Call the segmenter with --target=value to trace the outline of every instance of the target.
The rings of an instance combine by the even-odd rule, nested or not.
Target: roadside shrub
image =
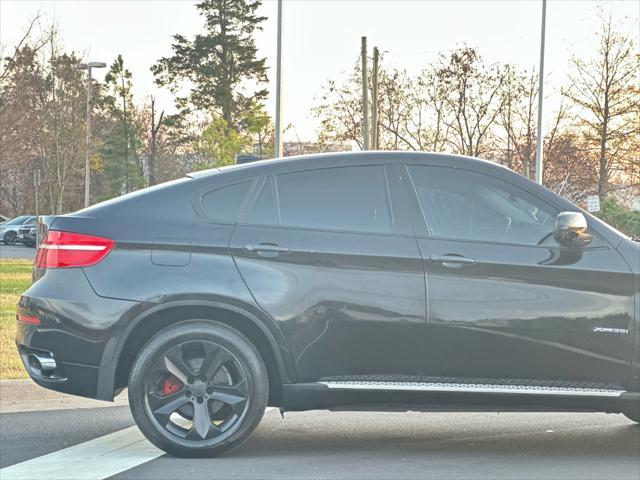
[[[632,237],[640,238],[640,211],[629,210],[618,204],[612,199],[606,199],[601,206],[601,210],[595,215],[615,228]]]

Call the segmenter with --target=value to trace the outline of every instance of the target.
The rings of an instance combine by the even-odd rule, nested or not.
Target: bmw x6
[[[29,374],[41,387],[107,401],[127,387],[130,407],[141,431],[155,445],[178,456],[217,455],[244,442],[259,423],[267,405],[286,411],[314,409],[556,411],[592,411],[622,413],[637,423],[640,417],[640,244],[539,185],[491,162],[449,155],[418,153],[365,152],[299,157],[212,169],[127,195],[68,215],[40,217],[38,225],[39,242],[31,287],[21,296],[17,309],[17,348]]]

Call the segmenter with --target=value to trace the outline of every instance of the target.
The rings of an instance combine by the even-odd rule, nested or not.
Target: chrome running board
[[[430,392],[461,393],[480,393],[541,395],[572,396],[605,397],[618,397],[625,393],[625,390],[598,388],[594,388],[524,385],[490,384],[448,383],[426,382],[396,382],[374,381],[324,381],[318,383],[326,386],[330,389],[384,391],[407,391]]]

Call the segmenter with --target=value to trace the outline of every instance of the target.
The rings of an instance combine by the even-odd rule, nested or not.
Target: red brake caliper
[[[183,383],[175,376],[171,374],[164,379],[162,386],[162,391],[164,396],[166,396],[177,392],[182,389]]]

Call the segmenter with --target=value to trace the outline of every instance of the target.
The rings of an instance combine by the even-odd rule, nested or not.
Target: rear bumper
[[[21,297],[18,304],[18,314],[39,319],[40,324],[17,322],[16,346],[26,370],[36,383],[46,388],[65,393],[103,400],[113,400],[115,389],[114,382],[116,362],[115,348],[124,328],[140,304],[136,302],[105,298],[96,295],[81,269],[52,269],[46,271]],[[55,362],[55,368],[44,371],[38,368],[33,359],[34,354]]]
[[[99,367],[59,360],[57,352],[31,346],[33,343],[38,344],[38,336],[37,326],[18,322],[17,328],[16,345],[25,369],[34,382],[45,388],[65,393],[96,399],[112,400],[112,397],[101,398],[98,387],[100,374]],[[52,370],[43,371],[35,367],[31,358],[35,355],[45,355],[55,360],[56,368]],[[36,342],[32,342],[35,337]]]

